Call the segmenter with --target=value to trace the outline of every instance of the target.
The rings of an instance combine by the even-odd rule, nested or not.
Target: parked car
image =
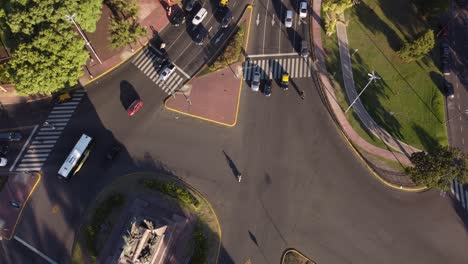
[[[194,34],[194,41],[196,45],[203,45],[205,39],[208,35],[208,31],[203,27],[202,26],[198,26]]]
[[[221,23],[221,28],[226,28],[230,25],[229,24],[233,18],[233,16],[232,12],[228,10],[223,17]]]
[[[270,79],[268,79],[265,81],[264,88],[263,92],[265,96],[270,97],[272,92],[272,80]]]
[[[8,153],[9,149],[8,145],[4,144],[2,145],[0,145],[0,156],[4,156]]]
[[[289,82],[289,75],[286,71],[285,73],[283,73],[281,81],[281,88],[284,90],[288,90]]]
[[[443,63],[442,66],[442,71],[443,75],[450,75],[450,64],[448,63]]]
[[[0,132],[0,141],[20,141],[22,138],[22,134],[19,132],[13,131],[15,132]]]
[[[307,2],[303,1],[304,2],[300,2],[299,9],[299,17],[302,18],[306,18],[308,13],[308,7]]]
[[[206,9],[205,8],[201,8],[197,13],[193,19],[192,22],[193,25],[199,25],[207,15],[208,13]]]
[[[106,159],[110,161],[112,161],[116,159],[120,153],[122,149],[122,146],[120,144],[116,143],[114,143],[110,148],[106,154]]]
[[[181,26],[179,25],[185,23],[186,19],[184,13],[182,11],[178,11],[173,14],[170,20],[171,20],[171,24],[176,27]]]
[[[454,98],[454,90],[453,86],[448,80],[444,79],[444,89],[446,97],[450,99]]]
[[[159,76],[159,79],[162,81],[166,81],[169,77],[175,70],[175,65],[168,61],[167,61],[163,67],[162,66],[162,70]]]
[[[448,42],[444,41],[442,41],[440,45],[441,45],[441,56],[444,57],[449,57],[450,50]]]
[[[194,7],[198,2],[198,0],[188,0],[188,1],[185,6],[185,10],[188,12],[191,12],[194,8]]]
[[[259,91],[260,83],[260,78],[261,76],[260,69],[257,64],[254,69],[252,81],[251,86],[251,90],[255,92]]]
[[[129,116],[133,116],[142,106],[143,105],[143,101],[139,99],[135,99],[129,106],[127,109],[127,112]]]
[[[5,167],[6,166],[8,162],[7,158],[4,157],[0,157],[0,167]]]
[[[300,55],[305,58],[308,57],[309,57],[310,53],[309,42],[306,40],[302,40],[301,43],[301,51]]]
[[[284,23],[286,28],[288,28],[292,27],[293,14],[292,10],[288,10],[287,9],[285,18]]]

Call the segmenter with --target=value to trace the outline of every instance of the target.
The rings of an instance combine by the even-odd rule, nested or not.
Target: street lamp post
[[[363,89],[354,100],[346,110],[345,113],[347,113],[352,106],[353,106],[362,94],[370,84],[373,80],[374,81],[381,79],[380,77],[376,76],[374,71],[371,72],[373,73],[368,73],[369,79],[369,81]]]
[[[357,54],[358,50],[359,49],[354,49],[354,51],[351,56],[352,58],[355,54],[356,52]]]
[[[85,41],[85,42],[89,49],[94,55],[101,65],[102,63],[102,62],[95,51],[91,44],[86,37],[80,28],[75,21],[74,18],[76,14],[71,14],[73,15],[66,15],[66,19],[72,22],[82,37]]]

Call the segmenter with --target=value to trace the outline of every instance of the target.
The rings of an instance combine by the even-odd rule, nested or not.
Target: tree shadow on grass
[[[439,146],[438,141],[428,133],[427,132],[427,131],[420,126],[416,124],[413,124],[412,127],[413,131],[414,130],[425,150],[429,151],[429,152],[433,150],[438,146]]]
[[[442,93],[440,94],[445,94],[445,92],[443,88],[443,79],[444,79],[442,75],[436,72],[432,71],[429,73],[431,80],[432,78],[433,83],[438,87],[438,90]]]
[[[401,39],[396,32],[375,13],[374,10],[363,2],[355,6],[356,17],[358,18],[360,24],[361,24],[374,34],[382,33],[387,39],[387,41],[392,49],[396,51],[401,47],[402,43]]]

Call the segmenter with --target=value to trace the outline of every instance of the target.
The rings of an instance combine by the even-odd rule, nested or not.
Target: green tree
[[[137,5],[135,0],[106,0],[106,4],[110,6],[115,12],[121,12],[125,18],[133,17],[137,15],[138,10]]]
[[[112,20],[111,23],[110,34],[111,32],[111,47],[115,48],[119,48],[135,42],[140,38],[147,35],[146,29],[140,26],[137,22],[132,19],[128,20],[124,20],[120,21]]]
[[[40,32],[41,33],[30,42],[20,44],[15,50],[7,64],[8,69],[8,73],[16,87],[17,93],[21,95],[38,94],[48,94],[73,85],[77,84],[77,79],[82,75],[82,67],[90,55],[84,48],[84,41],[76,36],[75,32],[70,30],[61,32],[58,32],[53,29],[47,29]]]
[[[450,187],[452,180],[457,179],[462,184],[467,182],[468,178],[468,156],[458,149],[447,146],[440,146],[429,152],[416,152],[411,155],[410,159],[414,166],[406,168],[406,173],[416,184],[447,191]]]
[[[358,3],[356,0],[324,0],[322,3],[322,11],[324,12],[325,16],[325,24],[326,34],[330,36],[331,35],[335,33],[336,29],[336,23],[341,20],[339,19],[341,14],[347,9]]]
[[[420,59],[423,57],[433,49],[435,43],[434,38],[434,34],[432,30],[429,30],[423,34],[423,35],[412,42],[411,43],[405,42],[402,48],[397,52],[400,58],[405,62],[409,62]]]

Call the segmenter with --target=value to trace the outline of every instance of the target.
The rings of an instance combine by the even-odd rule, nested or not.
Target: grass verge
[[[205,67],[199,75],[201,76],[215,71],[222,68],[226,67],[231,64],[238,62],[240,60],[242,52],[246,27],[246,22],[241,22],[237,30],[229,40],[227,45],[219,54],[213,62],[209,63],[207,67]]]
[[[284,264],[315,264],[315,262],[314,262],[299,252],[295,250],[287,250],[283,255],[281,263]]]
[[[195,207],[199,207],[199,202],[189,191],[182,187],[178,186],[174,183],[161,183],[155,180],[150,179],[146,179],[142,181],[144,185],[149,188],[163,193],[172,197],[180,200],[185,203],[194,205]]]

